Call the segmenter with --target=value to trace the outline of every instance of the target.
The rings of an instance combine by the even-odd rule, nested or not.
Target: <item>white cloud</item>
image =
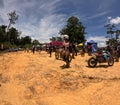
[[[38,23],[38,25],[34,25],[33,22],[28,22],[20,24],[18,25],[20,26],[16,25],[16,27],[20,30],[22,31],[22,35],[25,36],[29,35],[30,36],[31,36],[35,39],[39,40],[41,42],[45,42],[49,41],[49,37],[50,38],[53,36],[59,36],[59,32],[63,26],[65,22],[64,23],[65,19],[65,15],[59,14],[60,15],[56,14],[52,14],[46,17],[43,17]]]
[[[59,34],[60,29],[63,27],[65,19],[65,16],[64,15],[52,14],[54,15],[50,15],[47,17],[42,18],[40,22],[39,29],[39,38],[40,36],[39,40],[41,38],[45,38],[43,37],[48,38],[48,41],[50,37],[54,36],[58,36]]]
[[[117,0],[100,0],[99,7],[98,5],[98,10],[106,11],[107,10],[111,10],[111,8],[114,4],[116,1]]]
[[[120,17],[115,17],[117,18],[111,18],[110,23],[112,24],[116,24],[116,25],[120,23]]]
[[[109,11],[105,12],[107,11],[99,13],[87,18],[88,19],[92,19],[100,17],[105,15],[108,14]]]
[[[110,16],[106,18],[111,19],[113,18]]]
[[[98,43],[104,43],[106,39],[104,36],[91,36],[87,38],[87,42],[90,42],[88,41],[93,40]]]
[[[107,47],[107,44],[104,42],[100,42],[102,43],[98,43],[98,47]]]
[[[51,35],[58,35],[58,33],[60,30],[60,29],[65,22],[63,22],[65,19],[65,15],[60,14],[56,14],[56,8],[59,3],[62,0],[40,0],[39,2],[36,0],[31,1],[31,0],[29,2],[24,0],[18,1],[20,0],[12,0],[8,1],[4,1],[4,7],[0,9],[0,24],[4,24],[8,25],[9,22],[8,19],[7,13],[9,13],[13,11],[14,10],[16,10],[18,15],[19,15],[18,22],[17,20],[15,25],[14,25],[18,30],[22,32],[22,36],[31,36],[33,38],[37,39],[41,42],[45,42],[50,40],[48,39],[53,36]]]

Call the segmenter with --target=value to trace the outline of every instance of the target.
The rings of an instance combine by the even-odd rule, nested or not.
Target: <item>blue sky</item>
[[[120,11],[119,0],[0,0],[0,25],[4,24],[7,25],[9,23],[7,14],[14,10],[16,10],[16,11],[19,16],[19,17],[14,26],[15,27],[20,31],[22,32],[22,36],[26,36],[28,35],[32,37],[33,39],[37,39],[41,42],[46,42],[53,36],[60,36],[59,32],[66,24],[67,19],[72,16],[76,16],[83,24],[86,28],[86,33],[87,31],[86,37],[87,41],[92,40],[96,40],[94,41],[100,42],[105,40],[106,32],[106,30],[104,26],[108,23],[115,24],[118,29],[120,29]]]

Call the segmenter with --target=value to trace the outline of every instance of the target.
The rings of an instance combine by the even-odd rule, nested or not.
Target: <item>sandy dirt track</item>
[[[83,58],[79,55],[75,57],[76,58],[72,60],[70,68],[62,68],[65,63],[61,60],[56,60],[53,53],[51,59],[49,56],[46,52],[42,51],[39,55],[39,53],[35,53],[35,54],[23,52],[19,52],[0,54],[0,105],[120,105],[120,62],[115,62],[114,66],[110,67],[107,66],[107,64],[101,65],[99,65],[95,68],[89,68],[86,61],[87,61],[89,57],[86,54]]]

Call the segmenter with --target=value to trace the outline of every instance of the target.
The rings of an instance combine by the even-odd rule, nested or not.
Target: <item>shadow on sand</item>
[[[85,67],[92,68],[105,68],[112,67],[104,64],[100,64],[95,67],[91,67],[87,66]]]
[[[61,69],[65,69],[70,68],[70,66],[63,64],[65,65],[60,66]]]

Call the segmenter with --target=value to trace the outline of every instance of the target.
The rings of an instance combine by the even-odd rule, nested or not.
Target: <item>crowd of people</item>
[[[117,44],[108,45],[107,47],[97,48],[96,50],[94,43],[93,45],[87,44],[85,47],[84,45],[82,46],[81,47],[79,50],[78,45],[76,42],[72,43],[70,43],[68,39],[64,39],[63,44],[63,46],[55,46],[51,43],[50,43],[44,47],[44,51],[46,51],[49,55],[49,57],[52,57],[53,56],[52,53],[57,51],[58,49],[62,49],[63,52],[64,50],[63,59],[64,61],[68,61],[69,58],[65,58],[67,53],[67,55],[70,54],[71,54],[73,60],[78,54],[79,51],[79,54],[84,55],[85,53],[89,53],[88,54],[90,57],[92,53],[97,52],[102,53],[102,54],[105,59],[107,58],[107,54],[110,53],[113,57],[115,61],[119,62],[120,54],[120,43],[115,43]],[[37,46],[33,45],[31,49],[31,50],[34,55],[35,51],[37,51],[41,52],[43,50],[41,46]],[[81,50],[81,54],[80,52]]]
[[[116,58],[117,60],[118,61],[120,57],[120,43],[118,43],[113,45],[108,45],[107,47],[95,49],[95,47],[93,47],[93,45],[82,46],[80,49],[82,52],[81,54],[86,52],[87,53],[89,54],[87,55],[91,55],[91,53],[98,51],[108,52]],[[45,52],[46,50],[51,58],[52,56],[52,52],[53,52],[57,49],[62,47],[62,48],[66,50],[67,51],[68,49],[70,53],[73,53],[74,51],[74,55],[77,56],[78,51],[79,53],[77,43],[69,43],[69,42],[66,38],[63,43],[63,46],[55,46],[51,44],[53,43],[49,43],[49,45],[44,48],[45,50]],[[42,47],[37,45],[38,46],[33,45],[31,49],[31,50],[34,55],[35,51],[40,51],[38,52],[42,51]],[[27,47],[25,51],[29,52],[29,50]]]

